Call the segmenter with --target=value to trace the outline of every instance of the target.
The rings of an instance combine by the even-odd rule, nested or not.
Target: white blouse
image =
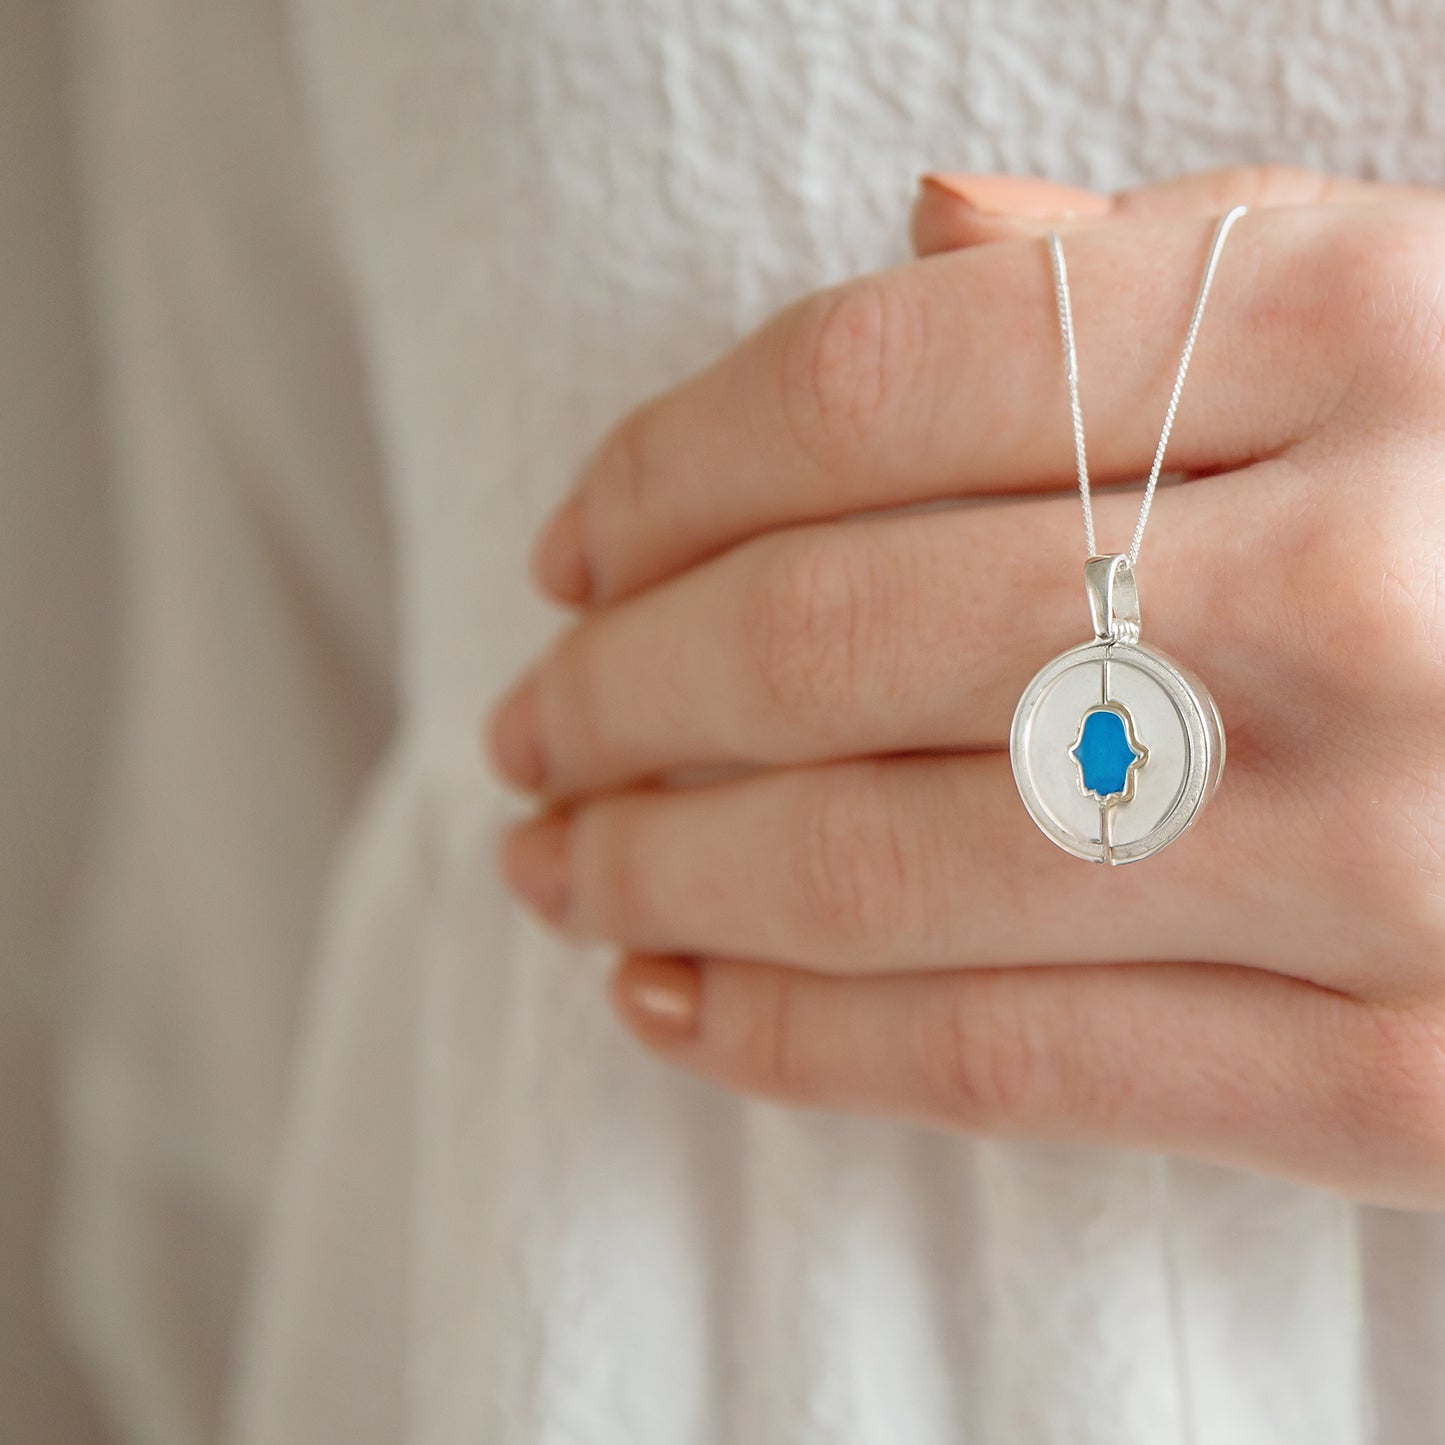
[[[528,539],[608,422],[811,288],[902,259],[914,181],[925,167],[1033,172],[1105,188],[1226,162],[1276,160],[1442,183],[1445,29],[1428,0],[1192,0],[585,0],[90,0],[75,23],[79,131],[125,600],[112,766],[85,894],[83,1005],[67,1050],[65,1183],[58,1248],[68,1323],[126,1439],[153,1445],[1287,1445],[1438,1445],[1445,1437],[1445,1227],[1438,1218],[1363,1208],[1284,1183],[1184,1162],[1103,1150],[991,1142],[748,1102],[672,1073],[625,1039],[602,999],[603,958],[552,942],[506,898],[492,871],[498,825],[518,811],[479,762],[478,719],[557,622],[525,581]]]

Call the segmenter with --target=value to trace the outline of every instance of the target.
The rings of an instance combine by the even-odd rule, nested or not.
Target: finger
[[[1134,964],[841,980],[760,963],[629,958],[613,977],[612,994],[619,1013],[639,1038],[671,1063],[731,1088],[792,1104],[918,1120],[989,1135],[1128,1147],[1181,1154],[1354,1191],[1369,1177],[1381,1202],[1422,1205],[1422,1178],[1440,1179],[1438,1124],[1409,1099],[1405,1072],[1381,1046],[1392,1026],[1353,998],[1269,973],[1211,964]]]
[[[492,725],[492,752],[502,773],[519,786],[564,797],[674,771],[737,764],[775,766],[878,753],[1005,746],[1014,703],[1035,667],[1079,638],[1084,615],[1077,565],[1078,498],[1062,495],[1039,501],[860,519],[852,525],[789,529],[748,543],[626,601],[585,615],[498,710]],[[1202,604],[1198,557],[1211,557],[1210,590],[1247,595],[1256,564],[1224,544],[1231,536],[1277,533],[1296,487],[1247,473],[1162,492],[1156,504],[1149,562],[1151,618],[1168,619],[1160,635],[1229,695],[1231,677],[1252,653],[1244,628],[1221,629],[1214,610]],[[1138,504],[1132,492],[1097,498],[1099,534],[1127,536]]]
[[[1261,836],[1287,837],[1290,821],[1278,807],[1270,830],[1259,829],[1255,792],[1242,773],[1215,799],[1206,821],[1143,868],[1092,869],[1054,847],[1035,828],[1018,800],[1006,753],[857,762],[763,774],[704,787],[608,795],[515,829],[503,847],[503,872],[509,883],[543,918],[579,938],[603,939],[642,953],[729,954],[842,973],[979,966],[1226,956],[1253,963],[1273,961],[1296,880],[1288,859],[1256,868]]]
[[[1032,232],[1032,225],[1061,230],[1070,223],[1109,216],[1113,198],[1096,192],[1035,177],[1004,175],[974,175],[939,172],[922,175],[911,215],[911,233],[915,253],[926,256]]]
[[[850,284],[798,304],[698,377],[632,415],[608,440],[538,549],[537,571],[543,583],[574,601],[614,599],[761,531],[798,522],[970,493],[998,493],[1073,485],[1074,463],[1049,266],[1040,246],[1020,243],[970,249]],[[1215,470],[1285,449],[1332,407],[1360,369],[1354,349],[1378,332],[1378,315],[1350,302],[1361,276],[1343,294],[1324,211],[1277,212],[1242,223],[1223,262],[1171,443],[1170,464],[1188,470]],[[1071,242],[1069,260],[1093,468],[1099,479],[1139,476],[1149,466],[1209,236],[1209,224],[1189,219],[1091,231]],[[1368,255],[1369,236],[1357,223],[1345,258]],[[1301,334],[1317,340],[1302,356]]]
[[[1051,230],[1062,233],[1129,219],[1217,215],[1241,204],[1256,208],[1333,203],[1365,204],[1439,198],[1430,188],[1388,184],[1327,175],[1305,168],[1263,165],[1221,168],[1125,190],[1107,196],[1033,178],[930,173],[922,177],[912,216],[912,234],[916,253],[924,256],[994,241],[1040,236]]]

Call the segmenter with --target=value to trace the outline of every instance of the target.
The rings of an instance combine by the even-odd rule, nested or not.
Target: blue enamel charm
[[[1147,751],[1134,736],[1132,720],[1124,709],[1116,703],[1090,709],[1083,718],[1078,738],[1069,752],[1078,766],[1082,791],[1102,802],[1127,801],[1132,794],[1135,770],[1147,760]]]

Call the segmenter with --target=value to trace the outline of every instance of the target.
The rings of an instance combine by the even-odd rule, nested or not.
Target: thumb
[[[1347,202],[1355,204],[1439,196],[1428,188],[1385,184],[1328,176],[1309,169],[1271,165],[1231,167],[1184,176],[1106,196],[1033,178],[932,173],[923,176],[912,219],[914,246],[921,256],[995,240],[1039,236],[1050,230],[1063,232],[1128,218],[1201,216],[1221,213],[1240,203],[1255,208]]]

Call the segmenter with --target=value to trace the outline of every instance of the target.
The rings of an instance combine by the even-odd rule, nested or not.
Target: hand
[[[1225,716],[1230,756],[1221,790],[1195,829],[1154,859],[1113,870],[1063,855],[1035,830],[1014,790],[1005,746],[1014,701],[1039,665],[1088,634],[1069,426],[1043,230],[1066,222],[979,211],[938,182],[926,187],[914,224],[924,260],[801,300],[712,366],[619,424],[542,540],[536,564],[542,586],[583,611],[493,719],[492,748],[500,772],[550,805],[506,840],[503,869],[516,890],[553,925],[624,949],[613,995],[636,1033],[670,1061],[732,1087],[799,1103],[941,1122],[980,1132],[1123,1144],[1242,1165],[1402,1206],[1445,1206],[1445,201],[1432,195],[1258,170],[1202,177],[1110,202],[1063,191],[1090,460],[1098,484],[1138,479],[1148,468],[1212,221],[1235,200],[1258,206],[1235,230],[1216,281],[1168,457],[1193,480],[1159,493],[1139,569],[1148,638],[1204,678]],[[1139,492],[1098,488],[1100,545],[1127,541]],[[895,510],[962,497],[992,498],[977,505]]]

